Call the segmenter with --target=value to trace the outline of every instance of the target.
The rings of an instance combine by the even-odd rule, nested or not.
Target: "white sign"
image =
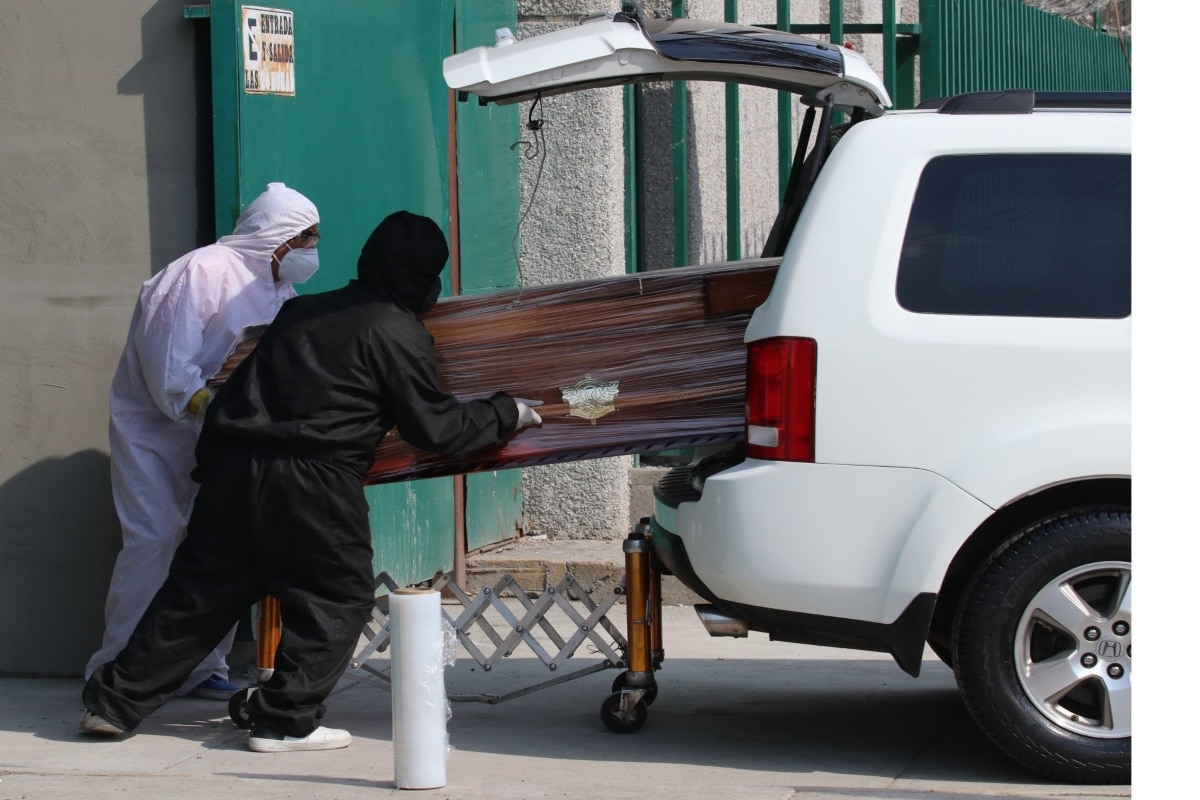
[[[288,10],[242,6],[242,41],[244,76],[243,86],[245,93],[295,95],[293,11]]]

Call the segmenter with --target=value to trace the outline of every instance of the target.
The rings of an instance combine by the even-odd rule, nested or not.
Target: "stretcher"
[[[599,710],[602,723],[614,733],[633,733],[642,727],[658,692],[654,673],[663,664],[661,575],[654,558],[647,525],[643,522],[624,540],[625,577],[595,598],[569,575],[532,599],[509,574],[471,597],[447,575],[437,578],[430,586],[459,601],[456,614],[444,603],[443,616],[459,643],[487,673],[523,644],[530,648],[552,673],[558,673],[585,643],[602,657],[598,662],[504,694],[448,695],[450,702],[501,703],[604,670],[621,668]],[[391,688],[389,675],[370,664],[369,657],[387,650],[392,640],[385,604],[377,604],[362,634],[367,641],[352,657],[344,677],[381,688]],[[270,680],[281,632],[279,603],[267,596],[260,605],[257,650],[258,681]],[[246,705],[256,686],[240,690],[229,702],[229,716],[240,728],[252,727]],[[608,617],[610,610],[624,597],[626,614],[624,634]],[[548,613],[553,608],[570,622],[570,630],[556,629]],[[393,591],[400,587],[385,573],[380,574],[376,587]],[[500,630],[485,614],[492,608],[506,624],[507,630]],[[476,630],[491,643],[490,653],[471,635]],[[553,653],[542,641],[548,638],[556,649]],[[582,604],[586,614],[576,608]]]

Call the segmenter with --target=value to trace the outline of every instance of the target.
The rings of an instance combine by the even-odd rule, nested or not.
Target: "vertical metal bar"
[[[784,204],[787,184],[789,179],[793,153],[792,130],[792,98],[789,92],[780,91],[777,98],[778,164],[778,188],[780,206]],[[777,0],[776,30],[789,31],[791,22],[790,0]]]
[[[944,16],[942,52],[945,56],[942,76],[943,90],[946,95],[954,95],[960,90],[963,71],[966,67],[962,60],[962,55],[964,51],[963,43],[958,25],[960,9],[954,4],[945,4]]]
[[[1070,61],[1074,61],[1079,59],[1079,48],[1074,46],[1078,40],[1073,41],[1065,26],[1058,24],[1058,39],[1061,43],[1063,48],[1060,52],[1070,53]],[[1073,82],[1070,86],[1057,85],[1045,86],[1045,89],[1073,89],[1080,84]],[[1079,71],[1071,70],[1067,70],[1067,73],[1072,75],[1075,80],[1078,80]],[[1062,73],[1062,67],[1058,72]]]
[[[963,10],[951,3],[947,8],[945,18],[947,22],[944,29],[946,35],[942,51],[948,54],[953,53],[953,58],[946,59],[942,77],[947,95],[953,95],[966,90],[965,78],[968,71],[967,55],[970,51],[970,40],[966,38],[971,32],[963,27]]]
[[[729,261],[739,260],[741,256],[741,214],[740,191],[740,113],[739,90],[737,84],[729,83],[725,86],[726,144],[726,199],[727,257]]]
[[[650,645],[652,664],[656,670],[662,663],[665,656],[662,627],[663,623],[662,608],[662,575],[654,566],[653,555],[648,559],[650,576],[649,587],[649,599],[651,628],[650,635]]]
[[[958,30],[963,40],[968,46],[964,48],[963,57],[965,66],[963,91],[977,87],[981,89],[988,86],[991,80],[987,51],[985,47],[987,43],[975,31],[979,23],[980,5],[976,0],[963,7]]]
[[[640,130],[637,93],[640,87],[633,85],[624,87],[623,92],[625,171],[624,178],[625,255],[626,273],[634,273],[641,269],[642,255],[640,243],[641,190],[639,177],[640,171]]]
[[[451,89],[448,93],[448,190],[449,234],[448,238],[449,256],[449,273],[451,295],[461,295],[461,270],[460,257],[457,164],[457,129],[455,92]]]
[[[950,6],[936,12],[940,23],[934,39],[937,43],[937,55],[941,57],[938,63],[939,73],[931,77],[938,86],[938,96],[949,96],[953,94],[945,79],[945,74],[955,71],[954,58],[954,44],[957,38],[948,34],[949,21],[953,16],[954,7]],[[920,69],[924,81],[925,65],[923,57]],[[939,0],[929,0],[928,5],[940,5]],[[925,6],[921,6],[924,14]]]
[[[981,53],[980,42],[974,34],[979,6],[976,0],[970,0],[962,6],[961,24],[958,30],[964,35],[962,40],[969,45],[962,49],[963,69],[960,73],[966,84],[962,89],[978,86],[982,88],[986,83],[984,54]],[[969,34],[971,38],[964,38]]]
[[[1045,88],[1043,84],[1047,70],[1045,59],[1038,59],[1035,77],[1029,88],[1032,88],[1036,90]],[[1037,38],[1044,47],[1052,44],[1052,34],[1049,33],[1045,25],[1038,25],[1036,29]]]
[[[687,110],[687,86],[685,82],[677,81],[672,84],[673,181],[674,261],[675,266],[686,266],[689,261],[688,151]],[[672,0],[671,17],[680,18],[685,16],[684,0]]]
[[[1030,41],[1033,46],[1034,57],[1029,63],[1017,65],[1012,77],[1020,82],[1022,86],[1036,90],[1044,87],[1037,85],[1042,81],[1043,71],[1046,60],[1042,55],[1047,52],[1044,48],[1047,43],[1043,39],[1044,26],[1038,25],[1033,14],[1018,15],[1021,24],[1020,35]],[[1014,13],[1020,11],[1014,7]]]
[[[901,109],[913,108],[917,105],[916,82],[916,58],[920,49],[923,33],[916,36],[903,38],[897,44],[898,70],[898,96],[892,98],[896,108]]]
[[[1039,38],[1048,48],[1046,52],[1053,52],[1062,56],[1061,44],[1058,40],[1058,31],[1047,26],[1044,20],[1039,20],[1042,24],[1038,25]],[[1049,64],[1044,60],[1039,60],[1041,65],[1037,78],[1037,83],[1030,88],[1037,90],[1043,90],[1049,88],[1048,84],[1052,73]]]
[[[964,22],[964,30],[979,31],[973,34],[972,39],[973,44],[970,55],[973,62],[972,68],[977,86],[990,88],[996,85],[998,74],[997,64],[993,63],[994,54],[1000,50],[994,45],[1001,41],[1002,34],[989,36],[985,41],[981,31],[986,20],[996,24],[997,9],[986,9],[977,1],[971,6]]]
[[[240,182],[241,160],[241,82],[237,65],[242,64],[241,37],[230,32],[240,32],[240,19],[233,0],[216,0],[210,4],[211,82],[213,99],[212,124],[214,180],[214,212],[215,232],[218,237],[231,233],[241,212]]]
[[[674,251],[674,266],[686,266],[689,259],[688,154],[686,115],[687,89],[686,83],[679,81],[672,84],[673,176]]]
[[[256,666],[260,673],[258,678],[261,683],[270,678],[262,678],[262,671],[273,671],[276,656],[281,636],[281,614],[279,602],[274,596],[268,595],[261,599],[259,605],[260,613],[257,630],[256,653]]]
[[[635,84],[624,88],[626,167],[625,181],[626,185],[625,207],[626,225],[626,273],[630,274],[645,270],[645,264],[642,231],[643,214],[641,148],[642,138],[641,110],[642,106],[641,85]],[[641,467],[641,454],[633,454],[633,468]]]
[[[883,63],[885,87],[893,103],[897,104],[897,41],[895,0],[883,0],[882,4],[883,20]]]
[[[740,113],[739,88],[737,84],[730,82],[725,85],[725,132],[726,154],[726,216],[727,260],[734,261],[741,259],[741,215],[740,192]],[[737,22],[737,0],[725,0],[725,22]]]
[[[1001,14],[1000,34],[992,40],[997,46],[995,60],[997,75],[997,83],[1003,88],[1020,87],[1019,69],[1013,67],[1026,59],[1021,53],[1023,41],[1020,35],[1021,19],[1015,6],[1011,4]]]
[[[844,15],[843,0],[830,0],[829,8],[830,26],[830,32],[829,37],[830,43],[840,47],[844,44]],[[843,121],[843,114],[839,111],[833,111],[832,124],[837,125]]]
[[[1014,14],[1014,34],[1021,41],[1025,43],[1027,57],[1019,61],[1012,71],[1011,77],[1022,88],[1034,88],[1034,68],[1030,65],[1039,60],[1037,54],[1041,52],[1040,44],[1037,40],[1037,32],[1033,26],[1031,15],[1018,13],[1019,9],[1014,6],[1012,10]]]
[[[653,684],[652,624],[650,601],[650,570],[651,542],[635,531],[630,533],[623,544],[626,570],[626,599],[628,658],[627,685],[631,688],[647,688]]]
[[[461,273],[458,177],[456,93],[452,90],[447,92],[448,100],[448,184],[450,286],[452,296],[461,295]],[[452,478],[453,494],[453,552],[452,573],[456,584],[466,585],[466,552],[467,548],[466,515],[466,485],[465,476],[457,475]],[[451,51],[456,50],[457,17],[451,23]]]
[[[966,7],[960,7],[947,14],[947,18],[954,21],[946,27],[948,41],[956,42],[958,68],[954,67],[952,62],[948,64],[944,79],[948,82],[947,90],[949,94],[955,94],[972,89],[970,56],[974,50],[972,33],[968,25],[968,16]]]
[[[965,91],[970,84],[966,82],[966,72],[970,70],[965,55],[971,51],[970,39],[964,38],[971,34],[965,27],[963,8],[950,3],[945,12],[946,24],[944,28],[946,36],[946,43],[943,47],[943,52],[950,53],[953,46],[954,59],[947,58],[942,78],[946,86],[946,93],[952,95]]]
[[[920,51],[920,98],[925,100],[944,95],[941,76],[943,67],[942,49],[944,36],[941,17],[941,0],[920,0],[919,11],[921,28]]]
[[[991,43],[992,61],[994,72],[993,80],[998,88],[1008,88],[1011,83],[1011,70],[1008,65],[1016,60],[1013,56],[1017,19],[1011,6],[1007,11],[1001,13],[1002,21],[1000,28],[1000,35],[992,37]]]

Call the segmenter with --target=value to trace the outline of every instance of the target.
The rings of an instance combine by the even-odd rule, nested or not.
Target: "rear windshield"
[[[921,313],[1046,317],[1123,318],[1131,313],[1131,204],[1130,159],[1129,155],[1020,154],[947,156],[932,159],[923,171],[911,211],[898,271],[897,298],[903,308]]]

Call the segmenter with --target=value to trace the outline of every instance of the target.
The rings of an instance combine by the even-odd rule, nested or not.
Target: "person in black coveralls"
[[[465,454],[497,444],[524,426],[541,424],[532,402],[500,394],[464,403],[441,389],[431,336],[416,316],[435,304],[448,251],[442,232],[433,220],[401,211],[386,217],[365,242],[358,264],[358,277],[342,289],[289,299],[248,358],[238,367],[210,405],[196,451],[195,479],[201,484],[184,541],[174,556],[167,581],[151,603],[124,650],[94,672],[83,693],[85,712],[79,728],[90,734],[119,735],[131,730],[166,701],[237,620],[242,609],[269,593],[279,599],[283,631],[271,680],[248,697],[247,713],[253,724],[249,749],[262,752],[338,749],[351,743],[349,732],[323,727],[324,702],[344,670],[374,605],[371,542],[362,480],[385,433],[394,425],[409,444],[438,453]]]

